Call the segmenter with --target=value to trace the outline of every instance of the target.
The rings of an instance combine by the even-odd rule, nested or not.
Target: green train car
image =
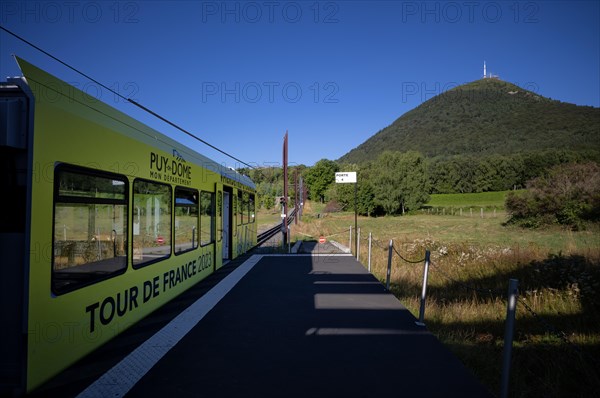
[[[0,315],[2,322],[0,341],[0,392],[17,395],[29,392],[221,267],[229,259],[233,259],[256,245],[255,186],[250,179],[209,159],[17,57],[23,76],[0,83],[0,157],[3,215],[0,220]]]

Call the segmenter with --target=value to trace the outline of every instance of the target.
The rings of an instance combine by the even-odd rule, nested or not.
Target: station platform
[[[299,254],[295,255],[254,255],[237,264],[231,264],[197,288],[183,294],[184,310],[149,335],[149,331],[133,328],[109,343],[118,347],[108,359],[106,352],[95,353],[74,371],[77,380],[57,382],[40,390],[37,394],[86,397],[142,397],[157,396],[202,397],[486,397],[492,396],[449,350],[424,328],[416,325],[414,317],[384,286],[350,255]],[[99,360],[107,370],[100,375],[84,369],[98,369]],[[132,348],[134,336],[144,336],[144,341]],[[167,317],[159,312],[149,317]]]

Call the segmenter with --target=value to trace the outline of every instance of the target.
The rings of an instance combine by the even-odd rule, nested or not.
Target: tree
[[[270,210],[275,204],[275,200],[274,196],[270,195],[268,195],[264,197],[262,202],[265,209]]]
[[[339,165],[333,161],[326,159],[321,159],[312,167],[308,169],[304,176],[304,180],[308,186],[309,190],[308,194],[310,199],[324,201],[325,197],[325,193],[329,187],[335,180],[335,173],[339,171]]]
[[[400,187],[403,201],[402,206],[402,210],[415,210],[419,208],[429,200],[429,195],[430,187],[427,166],[424,157],[418,152],[412,151],[404,154],[401,158],[401,172],[403,176]]]
[[[402,199],[399,187],[402,176],[399,174],[400,153],[385,152],[378,157],[374,165],[374,201],[376,205],[381,207],[385,214],[396,214],[399,212]]]
[[[417,209],[428,201],[430,188],[427,167],[423,156],[417,152],[411,151],[406,153],[392,152],[384,152],[376,161],[373,166],[373,181],[372,191],[374,203],[382,208],[386,214],[394,214]]]

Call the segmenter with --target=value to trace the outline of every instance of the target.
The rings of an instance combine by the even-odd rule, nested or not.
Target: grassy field
[[[430,272],[425,320],[428,328],[461,359],[492,392],[499,392],[507,288],[510,277],[519,280],[519,298],[512,367],[511,397],[588,397],[600,391],[600,284],[600,228],[596,227],[586,231],[574,232],[560,229],[532,230],[503,226],[507,214],[499,210],[494,217],[419,214],[400,217],[359,218],[358,223],[361,228],[361,263],[367,264],[367,236],[370,231],[375,241],[372,259],[372,271],[380,280],[384,281],[387,262],[387,242],[392,238],[401,255],[408,259],[422,259],[426,248],[431,251],[432,266]],[[303,225],[291,230],[298,237],[325,235],[348,246],[348,228],[354,224],[354,215],[350,213],[325,214],[318,218],[314,216],[321,208],[307,203]],[[394,255],[391,290],[414,315],[418,316],[423,264],[411,265]],[[459,206],[480,205],[482,201],[464,197],[462,201],[452,198],[434,198],[446,206],[452,202]]]
[[[432,194],[430,200],[426,205],[430,207],[454,207],[459,208],[478,207],[503,209],[506,197],[510,191],[503,191],[499,192],[486,192],[478,193],[456,194]]]

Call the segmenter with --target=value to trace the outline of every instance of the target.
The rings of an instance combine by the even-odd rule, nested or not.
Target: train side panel
[[[220,226],[223,231],[222,202],[223,189],[228,189],[233,199],[240,197],[247,205],[234,215],[243,222],[232,222],[231,258],[241,255],[256,243],[252,187],[245,187],[192,160],[194,156],[164,136],[151,134],[148,128],[21,60],[20,65],[36,99],[33,154],[33,175],[31,199],[31,248],[27,350],[27,391],[33,389],[210,274],[222,264]]]

